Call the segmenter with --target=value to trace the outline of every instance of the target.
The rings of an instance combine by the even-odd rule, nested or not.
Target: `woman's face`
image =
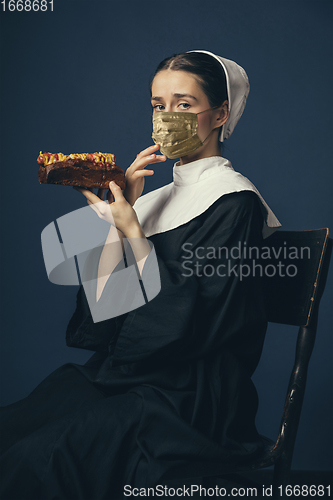
[[[153,108],[153,113],[164,112],[188,112],[195,113],[206,112],[198,115],[198,126],[197,133],[201,141],[205,141],[204,145],[188,157],[186,162],[191,161],[216,154],[220,154],[219,150],[217,133],[211,134],[214,129],[218,129],[222,124],[218,118],[221,114],[221,108],[211,110],[207,97],[194,75],[185,71],[176,71],[168,69],[159,72],[155,77],[152,83],[152,96],[151,100]]]

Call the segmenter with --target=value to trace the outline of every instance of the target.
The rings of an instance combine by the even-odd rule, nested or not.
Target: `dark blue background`
[[[84,362],[91,353],[65,347],[65,328],[75,306],[76,288],[52,285],[46,277],[39,236],[44,227],[55,219],[86,204],[80,194],[67,187],[38,185],[36,159],[40,151],[60,152],[108,151],[116,154],[118,165],[125,170],[139,151],[151,144],[151,112],[149,100],[149,80],[157,64],[172,53],[195,49],[205,49],[235,60],[245,68],[249,76],[251,91],[245,112],[233,135],[227,143],[224,155],[232,161],[234,167],[252,180],[287,230],[333,227],[332,220],[332,2],[328,0],[256,0],[154,1],[54,0],[54,12],[1,12],[1,63],[2,139],[1,168],[2,318],[1,369],[2,403],[8,404],[25,396],[49,373],[65,362]],[[310,366],[308,384],[293,463],[293,469],[331,470],[332,466],[332,274],[330,276],[320,313],[318,338]],[[257,424],[261,433],[276,437],[287,383],[286,369],[293,363],[294,329],[270,325],[262,360],[254,378],[261,398]],[[146,191],[171,181],[173,162],[155,166],[155,175],[147,180]]]

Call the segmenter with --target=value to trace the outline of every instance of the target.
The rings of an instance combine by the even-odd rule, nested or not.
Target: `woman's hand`
[[[126,171],[125,175],[126,179],[126,187],[124,191],[124,196],[131,206],[133,206],[136,200],[141,196],[144,186],[144,177],[154,175],[154,170],[145,170],[145,167],[150,164],[166,161],[166,155],[158,155],[155,153],[159,150],[159,145],[152,145],[138,154],[135,160]]]
[[[142,229],[138,221],[136,213],[132,207],[124,197],[121,188],[113,181],[109,183],[110,190],[107,196],[108,202],[103,201],[105,190],[99,190],[97,195],[85,188],[74,188],[86,197],[87,202],[99,217],[113,225],[127,237],[144,237]],[[112,194],[114,198],[114,203],[111,202]]]

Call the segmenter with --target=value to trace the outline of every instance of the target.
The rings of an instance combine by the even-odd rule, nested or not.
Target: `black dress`
[[[249,190],[223,196],[201,215],[180,227],[149,237],[156,251],[161,279],[161,291],[157,297],[140,308],[116,318],[93,324],[83,290],[79,289],[76,309],[67,329],[67,344],[97,351],[85,366],[67,364],[52,373],[25,399],[3,409],[2,460],[2,500],[43,500],[60,499],[111,500],[123,498],[125,485],[132,487],[152,487],[169,478],[181,478],[228,472],[258,452],[260,441],[254,422],[257,408],[257,395],[251,379],[260,357],[266,328],[266,321],[259,281],[252,277],[240,276],[240,266],[247,264],[243,249],[261,245],[263,220],[262,208],[257,195]],[[148,256],[142,273],[149,273],[150,260]]]

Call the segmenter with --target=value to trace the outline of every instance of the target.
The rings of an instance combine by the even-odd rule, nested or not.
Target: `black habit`
[[[2,500],[114,500],[123,498],[125,485],[141,488],[152,487],[170,478],[185,478],[227,472],[236,468],[258,452],[260,441],[255,425],[258,398],[251,378],[260,358],[266,327],[266,321],[259,279],[240,275],[240,266],[247,262],[244,252],[230,252],[227,256],[225,249],[242,249],[261,245],[263,221],[262,207],[257,195],[249,190],[222,196],[202,214],[175,229],[151,236],[158,262],[162,289],[154,299],[130,313],[98,323],[93,323],[82,286],[78,292],[76,309],[67,329],[67,345],[97,351],[84,366],[66,364],[51,374],[26,398],[2,410]],[[142,273],[149,273],[150,260],[148,256]],[[189,252],[181,246],[186,243],[193,253],[192,259],[188,259]]]

